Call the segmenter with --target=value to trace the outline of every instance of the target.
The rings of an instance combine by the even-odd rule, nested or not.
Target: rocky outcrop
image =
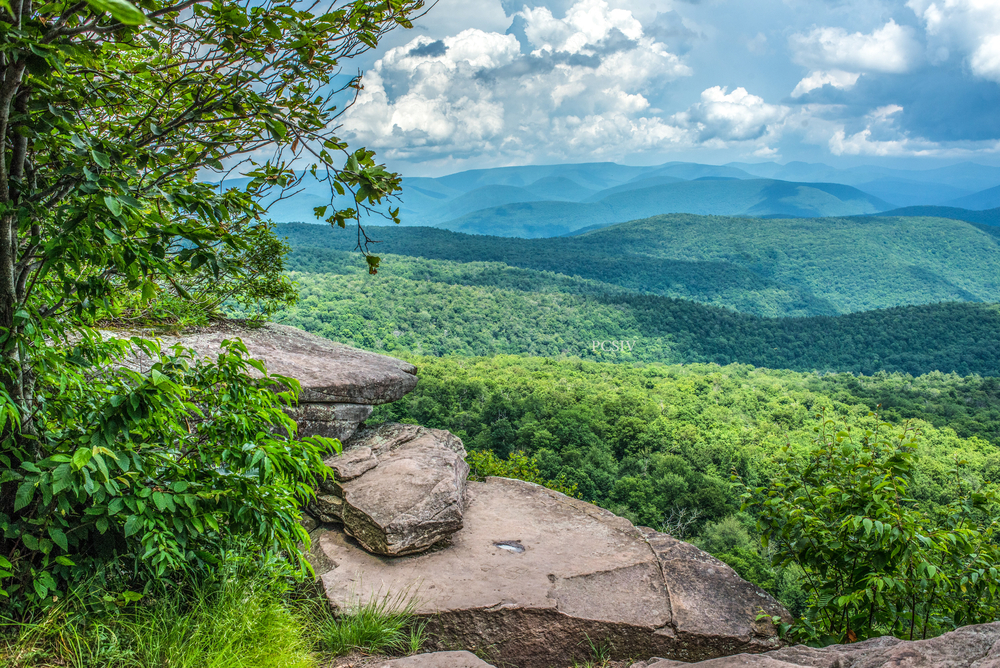
[[[982,625],[968,626],[932,639],[915,641],[905,641],[887,636],[847,645],[836,645],[818,649],[802,646],[795,646],[757,655],[742,654],[690,664],[671,660],[659,659],[633,664],[633,668],[677,668],[693,666],[700,668],[982,668],[1000,668],[1000,622]]]
[[[417,614],[426,618],[434,649],[466,648],[523,668],[568,664],[589,659],[590,643],[608,646],[616,659],[647,655],[693,661],[743,652],[760,652],[780,646],[773,626],[756,622],[758,611],[788,616],[781,606],[763,591],[741,580],[729,567],[697,549],[650,530],[636,528],[626,520],[590,504],[529,483],[492,477],[483,483],[468,482],[463,530],[453,535],[449,546],[422,554],[391,559],[372,555],[342,531],[314,531],[313,559],[328,600],[338,609],[386,592],[413,594]]]
[[[491,668],[493,667],[468,651],[445,651],[413,655],[406,657],[387,661],[379,665],[379,668]]]
[[[405,424],[387,424],[375,429],[363,430],[345,444],[344,452],[325,461],[335,474],[324,486],[309,511],[322,522],[342,522],[345,531],[367,550],[376,554],[396,556],[422,551],[447,538],[462,528],[466,480],[469,470],[462,441],[446,431]]]
[[[270,323],[255,328],[231,321],[223,321],[208,328],[196,329],[179,336],[160,336],[164,349],[177,344],[194,350],[197,356],[215,358],[224,340],[238,338],[242,340],[252,357],[263,361],[269,373],[298,379],[302,389],[297,407],[288,412],[297,421],[302,436],[318,435],[347,440],[371,413],[373,406],[397,400],[417,386],[416,368],[411,364],[386,356],[360,350],[340,344],[292,327]],[[135,354],[126,365],[138,371],[147,370],[153,361],[142,354]],[[119,332],[105,332],[107,336],[125,336],[130,334]]]

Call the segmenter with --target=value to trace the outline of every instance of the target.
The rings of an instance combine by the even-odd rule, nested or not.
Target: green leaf
[[[25,481],[19,486],[15,496],[14,511],[18,511],[28,506],[33,499],[35,491],[35,483],[30,481]]]
[[[117,217],[121,215],[122,211],[122,206],[120,202],[115,198],[111,196],[105,196],[103,199],[110,212]],[[121,237],[117,238],[120,242]]]
[[[129,537],[139,531],[142,526],[142,521],[140,517],[136,515],[130,515],[125,523],[124,529],[125,537]]]
[[[65,551],[69,550],[68,542],[66,534],[60,529],[56,527],[49,527],[48,530],[49,535],[55,544]]]
[[[117,20],[127,25],[142,25],[146,23],[146,18],[144,14],[131,3],[126,0],[87,0],[88,4],[99,11],[109,13]]]
[[[96,164],[103,169],[109,169],[111,164],[109,157],[105,154],[95,150],[91,150],[91,155]]]
[[[89,448],[79,448],[73,457],[72,462],[73,469],[78,471],[82,469],[90,460],[92,456],[92,450]]]

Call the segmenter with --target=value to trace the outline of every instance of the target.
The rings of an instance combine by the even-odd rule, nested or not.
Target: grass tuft
[[[239,555],[215,575],[145,597],[138,603],[122,608],[112,605],[105,611],[83,610],[70,599],[61,601],[48,610],[44,617],[31,623],[6,624],[6,635],[0,635],[0,666],[7,668],[39,668],[58,665],[70,668],[314,668],[318,665],[312,624],[301,607],[289,601],[287,579]]]
[[[394,596],[387,594],[381,595],[376,594],[366,603],[359,603],[339,616],[329,612],[319,618],[318,624],[323,650],[335,656],[344,655],[354,651],[370,654],[413,654],[419,652],[424,642],[425,623],[416,621],[414,616],[415,602],[404,593]]]

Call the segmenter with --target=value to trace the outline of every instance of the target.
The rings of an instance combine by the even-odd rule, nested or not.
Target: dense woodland
[[[319,253],[293,252],[291,265],[324,268],[324,273],[291,272],[300,294],[299,303],[278,313],[276,319],[332,339],[383,352],[440,355],[520,354],[616,361],[746,363],[764,367],[872,374],[883,370],[919,374],[935,371],[1000,376],[1000,310],[991,304],[951,303],[901,307],[844,315],[791,318],[764,318],[680,299],[630,293],[620,286],[493,263],[452,262],[386,255],[378,275],[370,277],[359,255],[330,250]],[[632,344],[616,350],[601,342],[626,341]]]
[[[632,292],[682,298],[764,316],[830,315],[904,305],[956,301],[1000,302],[1000,241],[989,227],[938,218],[884,218],[766,219],[674,214],[614,225],[578,236],[543,239],[523,239],[466,235],[430,228],[372,228],[371,236],[380,241],[369,246],[370,252],[464,262],[501,262],[513,267],[553,272],[618,285]],[[317,225],[281,225],[276,228],[293,249],[289,268],[309,272],[327,271],[331,261],[329,251],[355,249],[356,236]]]

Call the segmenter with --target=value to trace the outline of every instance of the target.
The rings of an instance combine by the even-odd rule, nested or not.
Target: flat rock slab
[[[416,369],[413,365],[394,358],[364,351],[331,341],[296,328],[272,323],[253,328],[223,321],[219,326],[200,329],[180,336],[159,336],[166,348],[176,344],[193,349],[198,355],[215,358],[223,340],[241,338],[253,358],[263,361],[270,373],[291,377],[300,381],[302,388],[299,403],[339,403],[377,405],[398,400],[417,385]],[[143,360],[137,355],[134,364],[142,366]],[[129,335],[121,332],[112,332],[116,336]]]
[[[701,668],[1000,668],[1000,621],[989,624],[968,626],[932,639],[916,641],[905,641],[887,636],[847,645],[835,645],[819,649],[802,646],[795,646],[757,655],[742,654],[690,664],[669,660],[653,660],[633,665],[633,668],[676,668],[694,666]]]
[[[529,483],[491,477],[484,483],[468,482],[463,530],[454,535],[449,546],[423,554],[397,558],[380,558],[367,553],[341,531],[314,533],[313,558],[327,596],[334,608],[345,609],[379,594],[412,594],[417,614],[426,617],[434,649],[462,647],[514,666],[535,667],[570,664],[591,659],[591,643],[609,648],[613,660],[646,655],[693,661],[742,652],[761,652],[781,646],[772,625],[755,621],[759,611],[788,617],[783,608],[765,592],[741,580],[729,567],[697,549],[658,533],[636,528],[631,523],[593,505]]]
[[[323,521],[338,520],[343,523],[345,531],[367,550],[376,554],[395,556],[420,552],[449,537],[463,527],[464,496],[469,468],[465,461],[466,452],[460,439],[446,431],[405,424],[386,424],[374,429],[363,430],[347,443],[343,454],[324,461],[334,472],[334,480],[325,484],[315,503]]]
[[[493,668],[493,666],[480,659],[472,653],[465,651],[445,651],[413,655],[403,658],[391,660],[379,665],[379,668]]]

